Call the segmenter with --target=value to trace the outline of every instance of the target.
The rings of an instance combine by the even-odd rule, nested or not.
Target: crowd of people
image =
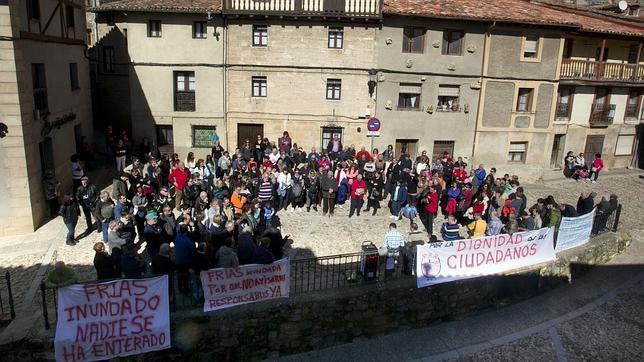
[[[469,170],[463,158],[444,153],[432,160],[424,150],[413,161],[403,148],[398,156],[390,144],[383,152],[343,144],[337,136],[330,140],[326,148],[319,151],[314,147],[307,153],[285,132],[276,142],[258,136],[253,143],[247,140],[231,154],[215,141],[210,153],[199,159],[191,152],[183,158],[176,154],[163,154],[144,142],[139,149],[113,153],[112,161],[119,171],[112,184],[111,193],[97,189],[83,172],[82,161],[72,156],[72,177],[76,186],[73,194],[65,195],[59,212],[68,228],[67,244],[76,244],[74,232],[81,211],[87,226],[85,234],[95,231],[102,235],[102,242],[95,245],[95,265],[99,279],[140,276],[146,273],[163,274],[176,270],[185,276],[182,285],[199,284],[195,279],[199,271],[214,267],[231,267],[254,263],[270,263],[283,257],[287,238],[282,235],[280,217],[283,212],[314,212],[323,217],[334,217],[340,209],[345,218],[360,217],[363,211],[374,215],[385,207],[393,223],[383,241],[383,248],[395,255],[400,246],[411,239],[421,243],[514,232],[558,225],[562,216],[575,216],[592,210],[595,195],[584,195],[578,207],[557,203],[552,196],[540,199],[530,208],[518,176],[498,175],[495,168],[485,169],[483,164]],[[409,221],[411,233],[405,236],[398,231],[395,222],[404,218]],[[445,221],[435,234],[434,222],[440,213]],[[111,143],[118,149],[125,145],[122,139],[112,136]],[[425,231],[420,231],[416,220],[421,221]]]

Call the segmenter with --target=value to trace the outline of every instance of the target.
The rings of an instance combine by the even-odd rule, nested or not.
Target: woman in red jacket
[[[360,216],[360,212],[363,205],[364,199],[366,192],[366,182],[362,179],[362,175],[358,174],[356,179],[353,182],[350,187],[350,194],[351,200],[349,218],[353,216],[355,211],[359,217]]]
[[[433,234],[433,225],[434,219],[437,215],[438,208],[439,204],[439,197],[434,186],[430,184],[429,188],[429,192],[424,200],[425,204],[425,211],[421,217],[421,221],[425,227],[429,237]]]
[[[603,161],[600,153],[597,153],[591,165],[591,170],[589,175],[589,179],[591,179],[592,183],[596,183],[597,178],[599,173],[604,167]]]

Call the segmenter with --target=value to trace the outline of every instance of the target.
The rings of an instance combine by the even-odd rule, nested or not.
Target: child
[[[400,213],[400,217],[404,217],[410,220],[410,224],[413,224],[414,220],[418,214],[418,212],[415,203],[409,203],[401,209]]]

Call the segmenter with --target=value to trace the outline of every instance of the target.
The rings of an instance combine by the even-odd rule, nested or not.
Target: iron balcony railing
[[[381,18],[382,14],[383,0],[224,0],[222,12],[226,15],[253,15],[257,14],[266,15],[293,16],[344,17],[361,18]]]
[[[560,76],[561,79],[596,81],[644,82],[644,66],[636,64],[615,63],[572,59],[563,59]]]
[[[569,117],[570,113],[570,103],[558,103],[556,107],[556,117],[560,118],[564,118]]]
[[[175,94],[175,111],[182,112],[194,112],[196,109],[195,92],[191,91],[177,91]]]
[[[615,105],[594,105],[590,116],[589,121],[590,126],[601,127],[605,127],[613,124],[614,117],[613,117]]]

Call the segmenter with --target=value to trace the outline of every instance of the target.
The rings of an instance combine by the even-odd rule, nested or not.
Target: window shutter
[[[526,143],[511,143],[510,145],[509,152],[526,152]]]
[[[414,94],[421,94],[421,85],[417,84],[401,84],[400,87],[399,93]]]
[[[460,93],[460,87],[458,86],[439,86],[438,95],[438,96],[442,96],[459,97]]]
[[[524,52],[531,53],[536,53],[537,51],[537,41],[536,39],[532,39],[526,38]]]

